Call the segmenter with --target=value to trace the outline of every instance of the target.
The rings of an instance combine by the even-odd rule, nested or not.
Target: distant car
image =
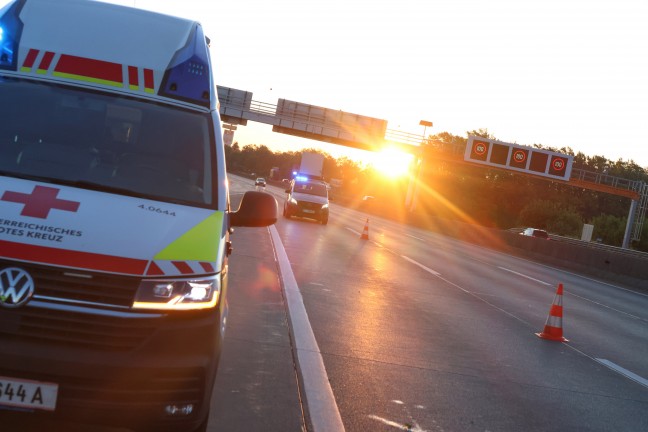
[[[255,181],[255,186],[267,187],[266,186],[266,180],[263,178],[257,178]]]
[[[521,234],[521,235],[539,238],[549,240],[550,239],[548,234],[547,231],[540,229],[530,228],[526,228]]]
[[[376,200],[374,196],[366,195],[367,196],[363,196],[360,202],[360,209],[368,211],[373,209],[375,205]]]

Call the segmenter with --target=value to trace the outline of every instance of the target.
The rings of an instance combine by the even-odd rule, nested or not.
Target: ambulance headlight
[[[174,310],[189,310],[213,308],[218,304],[220,292],[220,275],[189,279],[162,279],[142,280],[135,297],[133,309]]]

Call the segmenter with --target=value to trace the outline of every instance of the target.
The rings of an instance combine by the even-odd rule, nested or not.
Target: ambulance
[[[91,0],[14,0],[0,10],[0,430],[13,423],[67,420],[84,424],[153,431],[205,431],[227,316],[228,257],[233,249],[229,240],[234,226],[263,227],[276,222],[278,203],[269,193],[247,191],[236,211],[231,210],[218,103],[207,39],[199,22]]]

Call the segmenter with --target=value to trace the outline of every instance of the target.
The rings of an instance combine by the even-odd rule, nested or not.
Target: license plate
[[[305,209],[301,211],[303,211],[303,213],[305,213],[314,214],[315,212],[315,210]]]
[[[55,411],[58,389],[58,384],[11,378],[0,376],[0,406],[5,406],[30,409],[38,409],[51,411]]]

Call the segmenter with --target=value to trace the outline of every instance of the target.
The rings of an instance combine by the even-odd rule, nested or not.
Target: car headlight
[[[329,204],[326,204],[322,205],[322,210],[328,210],[329,208]]]
[[[213,308],[218,304],[221,286],[220,281],[220,274],[207,277],[180,279],[162,279],[142,280],[136,294],[132,309],[179,310],[191,310]]]

